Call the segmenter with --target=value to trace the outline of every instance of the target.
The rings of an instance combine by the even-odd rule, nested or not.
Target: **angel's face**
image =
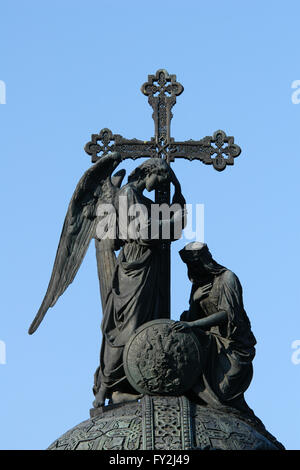
[[[154,171],[147,175],[145,182],[146,187],[147,191],[151,192],[152,191],[156,189],[163,184],[168,182],[170,179],[168,174],[166,171],[158,170]]]

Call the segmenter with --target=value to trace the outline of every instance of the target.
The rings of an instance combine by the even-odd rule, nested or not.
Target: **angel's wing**
[[[77,186],[71,199],[65,219],[48,288],[46,294],[39,310],[29,329],[29,334],[33,334],[40,324],[49,308],[54,306],[57,300],[63,293],[73,280],[80,266],[88,248],[91,239],[95,237],[96,227],[97,221],[95,212],[98,201],[103,198],[107,202],[113,201],[115,194],[119,189],[111,183],[111,175],[114,170],[121,161],[121,157],[119,153],[112,153],[103,157],[84,173]]]

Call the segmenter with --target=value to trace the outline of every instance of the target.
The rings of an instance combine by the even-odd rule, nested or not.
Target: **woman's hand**
[[[193,296],[193,300],[196,302],[201,300],[208,295],[212,287],[212,283],[208,283],[207,285],[201,286],[194,292]]]
[[[176,321],[172,326],[172,329],[178,332],[187,331],[191,329],[192,328],[192,324],[193,322]]]
[[[202,330],[202,319],[194,321],[191,322],[179,321],[174,322],[172,326],[172,329],[177,332],[188,332],[193,330],[191,329],[197,328],[197,333],[200,334],[205,334],[205,332],[206,331]]]

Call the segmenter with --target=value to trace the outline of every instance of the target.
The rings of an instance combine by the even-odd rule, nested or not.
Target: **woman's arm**
[[[177,331],[181,331],[185,330],[189,328],[195,328],[208,329],[211,327],[220,325],[226,322],[227,318],[227,313],[224,311],[219,311],[207,317],[202,318],[195,321],[189,322],[175,322],[173,326],[173,328]]]
[[[220,311],[213,314],[195,321],[190,323],[190,326],[195,327],[205,328],[209,328],[213,326],[217,326],[223,324],[227,319],[227,313],[224,311]]]

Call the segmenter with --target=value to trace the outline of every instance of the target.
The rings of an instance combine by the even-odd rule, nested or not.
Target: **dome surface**
[[[146,395],[139,401],[117,405],[109,405],[99,409],[98,414],[83,422],[68,431],[50,445],[49,450],[198,450],[269,450],[284,449],[281,444],[261,426],[257,426],[232,412],[226,412],[193,403],[184,396],[150,396]]]

